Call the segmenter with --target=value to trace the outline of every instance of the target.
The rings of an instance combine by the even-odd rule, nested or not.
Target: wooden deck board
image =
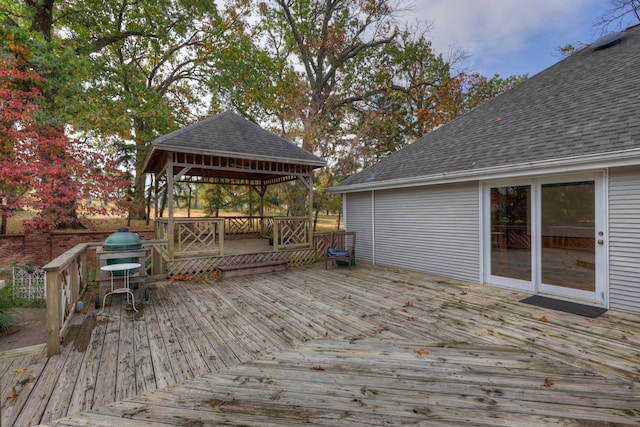
[[[105,426],[110,425],[301,425],[376,425],[380,424],[542,426],[619,424],[640,426],[640,316],[609,312],[593,320],[518,303],[526,294],[397,270],[373,267],[347,269],[318,265],[265,275],[201,281],[159,283],[150,287],[152,299],[137,314],[126,310],[126,304],[115,299],[98,318],[93,308],[76,322],[93,332],[90,339],[65,343],[62,354],[48,359],[39,354],[18,355],[9,362],[0,355],[3,425]],[[13,383],[17,385],[17,398],[6,399]],[[25,373],[13,373],[19,366],[28,368]],[[545,378],[554,384],[544,387]]]

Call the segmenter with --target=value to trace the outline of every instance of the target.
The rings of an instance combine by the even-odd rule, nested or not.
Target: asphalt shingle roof
[[[149,165],[153,160],[153,151],[161,150],[195,152],[211,155],[240,158],[272,160],[279,162],[302,164],[309,164],[315,167],[321,167],[326,164],[322,159],[311,153],[250,121],[243,119],[231,111],[227,111],[157,138],[152,142],[151,159],[147,159],[145,172],[153,168]]]
[[[626,30],[617,44],[601,50],[587,47],[557,63],[510,90],[488,101],[462,116],[423,137],[337,185],[336,191],[345,186],[374,185],[391,180],[400,180],[440,174],[480,171],[484,169],[640,148],[640,37],[640,25]]]

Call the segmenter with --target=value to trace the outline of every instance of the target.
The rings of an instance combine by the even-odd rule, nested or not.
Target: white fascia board
[[[329,188],[328,191],[332,193],[345,193],[375,190],[381,190],[465,182],[471,181],[494,180],[515,177],[525,177],[536,175],[566,173],[607,168],[640,165],[640,149],[630,150],[559,159],[508,165],[483,169],[430,175],[343,186]]]

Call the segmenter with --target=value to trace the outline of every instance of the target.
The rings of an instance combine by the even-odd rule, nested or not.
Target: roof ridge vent
[[[595,50],[600,50],[605,49],[614,45],[618,43],[623,37],[625,33],[623,32],[611,32],[599,38],[589,46]]]

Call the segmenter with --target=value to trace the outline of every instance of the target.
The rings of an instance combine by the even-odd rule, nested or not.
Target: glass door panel
[[[596,231],[595,194],[595,181],[585,181],[581,182],[541,184],[541,282],[545,284],[589,292],[596,292],[596,263],[595,240]]]
[[[528,281],[532,281],[531,258],[531,186],[514,186],[496,187],[490,189],[491,229],[491,258],[490,275]]]

